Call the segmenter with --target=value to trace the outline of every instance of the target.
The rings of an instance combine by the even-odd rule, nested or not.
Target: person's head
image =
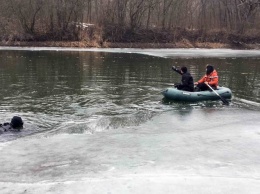
[[[23,127],[23,122],[21,118],[22,117],[14,116],[12,119],[10,125],[11,123],[11,126],[15,129],[22,129]]]
[[[207,65],[206,68],[206,73],[207,75],[211,74],[214,70],[214,67],[211,65]]]
[[[181,66],[181,70],[184,74],[185,73],[187,72],[187,67],[183,66],[182,68]]]

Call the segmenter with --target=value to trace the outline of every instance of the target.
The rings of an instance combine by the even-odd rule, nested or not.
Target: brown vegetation
[[[0,45],[29,46],[58,46],[81,47],[130,47],[153,48],[174,48],[179,47],[190,48],[194,47],[219,48],[223,47],[240,48],[258,48],[260,43],[260,0],[147,0],[42,0],[0,0],[1,5],[0,12]]]

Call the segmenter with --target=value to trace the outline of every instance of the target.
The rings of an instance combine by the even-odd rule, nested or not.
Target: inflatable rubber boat
[[[193,102],[211,100],[220,100],[220,97],[214,93],[217,92],[222,98],[227,99],[231,99],[232,95],[232,93],[230,89],[226,87],[218,87],[215,91],[216,92],[211,91],[212,90],[193,92],[191,92],[179,90],[176,88],[168,88],[162,92],[162,95],[167,99],[177,101]]]

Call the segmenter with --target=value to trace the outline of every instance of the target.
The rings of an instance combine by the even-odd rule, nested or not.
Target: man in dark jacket
[[[194,90],[194,85],[193,78],[190,74],[187,69],[187,67],[182,66],[180,70],[179,70],[174,66],[171,68],[178,73],[182,75],[182,80],[181,78],[182,83],[181,84],[177,84],[175,87],[180,90],[188,91],[193,92]]]
[[[11,121],[10,123],[6,123],[0,124],[0,134],[7,131],[21,131],[19,130],[23,129],[23,122],[21,118],[22,117],[14,116]]]

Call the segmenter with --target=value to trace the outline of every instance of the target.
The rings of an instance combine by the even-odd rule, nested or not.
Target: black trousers
[[[181,84],[177,84],[179,85],[176,85],[176,88],[179,90],[188,91],[192,92],[195,90],[192,88]]]
[[[201,91],[212,90],[204,83],[200,83],[196,86],[195,91]],[[214,86],[210,86],[214,89],[218,89]]]

